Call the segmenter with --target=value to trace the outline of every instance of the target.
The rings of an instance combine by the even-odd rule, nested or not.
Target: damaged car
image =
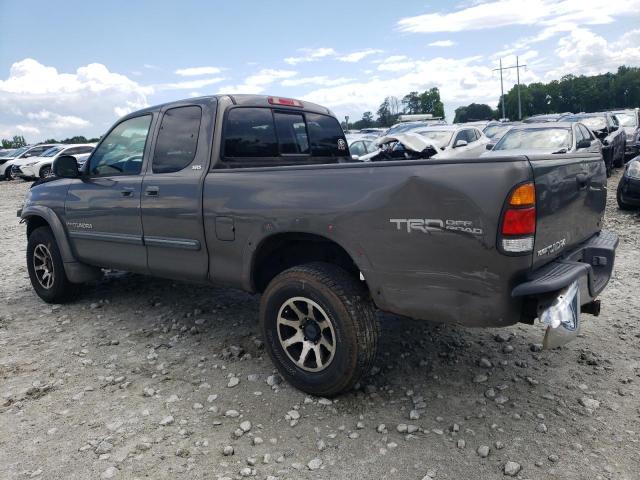
[[[636,208],[640,207],[640,155],[627,163],[624,173],[618,184],[617,191],[617,202],[620,208],[624,210],[632,208]]]
[[[607,175],[610,176],[614,167],[620,167],[624,165],[626,137],[624,131],[620,129],[617,118],[609,112],[596,112],[594,113],[582,113],[563,116],[561,121],[566,122],[580,122],[590,129],[593,133],[602,143],[603,156],[607,170]]]
[[[640,152],[640,109],[636,108],[637,109],[632,109],[613,111],[612,113],[618,121],[621,129],[624,131],[626,139],[625,157],[630,158],[636,157]]]

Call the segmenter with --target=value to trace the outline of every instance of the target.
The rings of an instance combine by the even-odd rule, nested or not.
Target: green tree
[[[430,113],[437,117],[444,117],[444,107],[440,97],[439,89],[436,87],[434,87],[429,90],[427,90],[420,94],[419,98],[420,100],[420,113]]]
[[[421,106],[420,95],[417,91],[413,91],[406,95],[402,99],[402,103],[404,107],[404,113],[411,114],[416,114],[421,113]]]
[[[466,106],[458,107],[455,111],[454,123],[460,123],[472,121],[489,120],[496,118],[496,113],[489,105],[472,103],[472,104]]]
[[[11,140],[3,139],[1,140],[2,148],[10,149],[13,148],[19,148],[27,145],[27,144],[23,136],[14,135],[12,139]]]

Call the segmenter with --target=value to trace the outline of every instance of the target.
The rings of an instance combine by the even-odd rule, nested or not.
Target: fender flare
[[[57,243],[62,259],[64,263],[69,263],[77,261],[74,255],[65,229],[61,221],[54,211],[51,208],[40,205],[33,205],[25,208],[21,213],[21,219],[24,221],[28,221],[30,217],[38,216],[47,222],[53,233]]]
[[[65,228],[57,214],[51,208],[40,205],[27,206],[20,214],[22,221],[27,221],[31,217],[38,217],[43,219],[48,225],[52,231],[62,258],[66,275],[69,281],[77,284],[89,282],[97,280],[102,277],[102,270],[98,267],[93,266],[82,263],[77,260],[74,254]]]

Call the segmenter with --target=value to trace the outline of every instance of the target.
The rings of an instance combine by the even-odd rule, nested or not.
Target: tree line
[[[401,114],[431,114],[435,117],[444,117],[444,106],[441,100],[439,89],[435,87],[420,93],[417,91],[410,92],[400,99],[394,96],[387,96],[380,105],[376,112],[376,118],[371,111],[364,112],[361,119],[349,124],[349,128],[358,129],[374,127],[388,127],[396,123]]]
[[[47,139],[39,143],[75,144],[80,143],[97,143],[100,139],[99,137],[87,139],[85,136],[74,136],[62,140],[58,140],[51,138]],[[12,139],[3,139],[0,141],[2,148],[9,149],[14,149],[19,148],[28,145],[23,136],[13,135]]]
[[[586,76],[567,75],[547,83],[538,82],[520,86],[520,92],[523,118],[539,114],[570,112],[591,112],[627,108],[635,108],[640,106],[640,68],[622,66],[614,73],[610,72],[598,75]],[[495,109],[485,104],[472,104],[455,109],[454,123],[478,120],[488,120],[501,118],[502,106],[500,100]],[[518,120],[518,95],[517,86],[513,86],[504,96],[506,117],[512,120]]]

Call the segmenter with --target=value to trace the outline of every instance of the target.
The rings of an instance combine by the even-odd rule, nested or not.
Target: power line
[[[519,63],[519,58],[517,55],[516,60],[516,66],[502,67],[502,58],[500,58],[500,67],[496,69],[493,69],[493,71],[500,71],[501,91],[502,115],[502,119],[506,118],[505,107],[504,95],[503,80],[503,71],[516,68],[517,74],[517,82],[518,104],[518,119],[521,120],[522,118],[521,102],[520,91],[520,83],[519,74],[520,68],[526,68],[527,64],[521,65]]]

